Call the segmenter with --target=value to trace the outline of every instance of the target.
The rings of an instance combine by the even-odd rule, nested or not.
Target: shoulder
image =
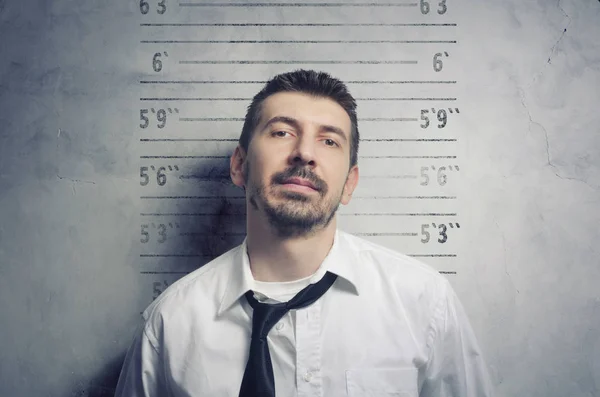
[[[448,279],[432,266],[422,261],[403,253],[346,232],[341,232],[340,236],[345,249],[353,250],[353,254],[357,259],[355,265],[360,267],[359,271],[364,271],[373,278],[378,285],[394,289],[398,296],[405,299],[428,301],[428,305],[435,305],[448,292],[449,284]]]
[[[195,270],[174,282],[143,311],[143,319],[146,323],[146,328],[150,327],[153,333],[160,332],[163,323],[167,320],[171,320],[177,317],[186,316],[192,311],[196,310],[203,305],[210,304],[214,302],[220,288],[224,286],[228,279],[230,269],[235,257],[239,252],[241,244],[230,250]]]
[[[353,250],[355,255],[361,258],[361,262],[366,262],[378,266],[383,267],[393,273],[401,273],[408,277],[414,277],[439,281],[447,279],[430,265],[399,251],[390,248],[347,232],[340,231],[340,235],[344,249]]]

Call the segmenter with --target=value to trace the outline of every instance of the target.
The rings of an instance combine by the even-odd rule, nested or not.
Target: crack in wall
[[[549,139],[547,130],[541,123],[534,121],[528,108],[526,102],[526,95],[525,91],[530,89],[539,77],[543,75],[544,69],[550,65],[553,56],[558,46],[564,37],[572,21],[571,17],[563,9],[560,4],[562,0],[558,0],[557,6],[564,15],[568,21],[567,25],[558,39],[551,48],[550,51],[547,62],[533,77],[524,89],[520,86],[517,87],[519,91],[522,106],[526,110],[529,121],[528,126],[529,133],[532,133],[531,127],[533,123],[543,130],[546,147],[546,152],[547,164],[552,168],[554,175],[561,179],[573,180],[582,183],[595,190],[597,189],[582,179],[564,176],[561,175],[559,167],[552,162],[550,154]]]
[[[514,281],[508,271],[508,265],[506,259],[507,254],[506,249],[506,240],[503,232],[494,216],[494,223],[501,234],[502,238],[502,245],[504,254],[503,257],[504,266],[504,270],[508,278],[510,283],[515,291],[518,293],[520,293],[514,282]]]
[[[544,134],[544,135],[547,163],[553,170],[554,175],[561,179],[571,180],[579,182],[584,184],[592,189],[596,190],[596,188],[592,186],[584,180],[577,178],[562,176],[560,173],[560,169],[552,162],[550,154],[549,141],[548,134],[546,129],[541,123],[534,121],[529,110],[525,101],[525,93],[523,89],[524,88],[518,87],[520,95],[521,103],[523,107],[526,111],[529,120],[528,127],[529,132],[532,133],[531,127],[533,123],[534,124],[540,127]],[[531,84],[527,86],[530,87]]]
[[[82,180],[74,179],[66,177],[61,177],[57,172],[56,177],[60,180],[64,180],[69,181],[72,183],[72,187],[73,195],[76,195],[76,191],[75,187],[77,183],[83,183],[92,184],[96,184],[95,182],[91,181]]]
[[[67,177],[60,176],[58,170],[58,162],[57,164],[57,170],[56,175],[57,179],[61,180],[70,181],[72,184],[73,195],[76,195],[76,191],[75,187],[77,183],[97,184],[93,181],[75,179]],[[57,134],[57,144],[56,142],[57,160],[58,158],[59,143],[58,141],[60,138],[61,133],[61,129],[59,127]]]
[[[564,10],[561,6],[560,4],[562,0],[558,0],[557,6],[565,16],[568,20],[567,26],[564,29],[561,35],[554,45],[552,46],[550,54],[547,61],[548,64],[551,64],[551,59],[556,49],[566,33],[568,28],[570,25],[572,21],[570,17]]]

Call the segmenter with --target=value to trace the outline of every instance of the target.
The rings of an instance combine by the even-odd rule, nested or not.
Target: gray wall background
[[[241,192],[226,184],[228,162],[222,158],[174,159],[143,159],[148,155],[230,155],[234,142],[141,143],[141,138],[166,136],[238,138],[242,122],[182,122],[170,117],[168,135],[156,128],[140,129],[140,108],[179,108],[182,117],[243,117],[248,101],[139,101],[144,97],[252,97],[261,84],[217,85],[140,84],[140,80],[265,80],[277,73],[301,66],[325,70],[342,79],[433,79],[441,76],[431,71],[432,54],[448,50],[442,78],[458,81],[450,86],[348,84],[355,97],[454,96],[454,103],[359,101],[359,117],[419,117],[419,109],[437,106],[460,108],[460,116],[450,115],[444,134],[458,139],[450,146],[417,146],[413,143],[362,143],[361,154],[394,153],[457,154],[449,164],[460,165],[460,173],[449,174],[447,187],[421,187],[414,178],[381,181],[376,177],[394,173],[417,175],[424,161],[382,162],[362,159],[358,194],[454,194],[453,202],[359,199],[340,210],[340,227],[351,232],[419,232],[420,223],[460,222],[445,246],[420,243],[420,238],[365,237],[409,254],[455,253],[455,257],[422,256],[422,260],[446,273],[466,307],[487,360],[498,396],[600,396],[600,266],[598,245],[600,213],[600,2],[591,0],[478,2],[471,0],[447,0],[447,15],[421,15],[418,7],[184,7],[168,0],[166,14],[157,14],[154,0],[149,15],[141,15],[138,1],[0,0],[0,396],[110,396],[142,309],[173,280],[242,241],[243,227]],[[329,47],[323,45],[206,44],[190,46],[144,44],[139,41],[175,37],[182,39],[368,38],[451,39],[457,44],[422,46],[387,44]],[[140,22],[257,22],[456,22],[451,30],[343,27],[311,30],[295,28],[211,28],[141,27]],[[391,65],[181,65],[176,59],[216,60],[267,59],[419,59],[418,67]],[[362,123],[362,138],[424,136],[417,122],[406,123]],[[140,186],[140,167],[178,165],[182,172],[167,173],[167,185]],[[356,212],[432,211],[457,213],[449,218],[361,216]],[[143,199],[156,195],[212,195],[216,199]],[[168,50],[161,73],[152,72],[152,54]],[[144,213],[212,213],[208,216],[151,216]],[[151,244],[141,242],[140,226],[146,224]],[[160,245],[160,224],[169,232],[169,240]],[[162,269],[173,273],[151,274]],[[179,254],[188,256],[139,256]]]

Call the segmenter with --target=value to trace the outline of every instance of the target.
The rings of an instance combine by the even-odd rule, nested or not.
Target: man
[[[287,397],[296,396],[429,396],[484,397],[493,395],[482,355],[463,309],[447,280],[432,268],[412,258],[337,229],[336,211],[340,203],[348,205],[359,180],[357,161],[359,138],[355,102],[343,83],[325,73],[301,70],[275,76],[254,98],[247,113],[240,140],[229,162],[232,182],[246,191],[247,234],[243,243],[174,283],[143,312],[144,321],[128,352],[117,388],[117,396]]]

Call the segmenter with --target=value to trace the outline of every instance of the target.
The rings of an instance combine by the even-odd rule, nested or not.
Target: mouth
[[[311,190],[316,191],[318,190],[314,184],[309,181],[305,179],[299,178],[291,178],[284,181],[283,181],[282,185],[287,187],[294,188],[304,188],[304,190]]]

